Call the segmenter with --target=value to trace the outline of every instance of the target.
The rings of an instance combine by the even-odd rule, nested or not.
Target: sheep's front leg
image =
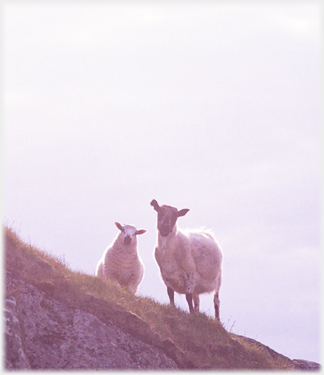
[[[215,292],[214,296],[214,300],[215,314],[215,319],[216,319],[220,321],[219,315],[220,305],[219,295],[218,292]]]
[[[199,312],[199,306],[200,302],[199,298],[199,294],[186,293],[186,300],[187,300],[190,312],[191,313],[195,312]],[[192,300],[194,302],[194,306],[192,302]]]
[[[174,306],[174,291],[171,287],[167,287],[167,291],[170,301],[170,305],[173,306]]]
[[[186,295],[186,299],[188,303],[189,307],[190,313],[193,313],[195,311],[199,311],[199,295],[195,293],[194,292],[194,273],[192,272],[188,273],[187,272],[186,282],[187,286],[186,287],[187,290]],[[195,309],[193,306],[193,300],[194,301]]]
[[[128,285],[127,288],[128,291],[133,294],[136,294],[137,289],[136,286],[132,285]]]
[[[192,297],[193,297],[192,293],[188,293],[187,291],[186,295],[186,299],[188,303],[190,313],[193,313],[194,311],[194,310],[192,302]]]
[[[194,292],[193,296],[194,304],[194,310],[197,312],[199,312],[199,308],[200,304],[199,294],[195,294]]]

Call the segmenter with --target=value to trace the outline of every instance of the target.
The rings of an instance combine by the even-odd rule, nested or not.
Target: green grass
[[[23,279],[25,283],[29,283],[55,298],[73,307],[85,310],[95,315],[100,319],[112,321],[124,330],[151,344],[158,346],[173,358],[181,368],[224,369],[289,369],[290,364],[282,359],[273,359],[260,347],[246,342],[235,335],[226,331],[222,324],[204,314],[189,314],[167,304],[161,304],[152,298],[136,296],[114,284],[70,269],[64,260],[49,254],[23,242],[12,229],[4,227],[5,261],[6,271],[10,273],[11,278]],[[6,296],[14,295],[19,292],[19,286],[6,285]]]

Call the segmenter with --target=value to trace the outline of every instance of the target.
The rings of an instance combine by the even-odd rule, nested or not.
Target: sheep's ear
[[[123,231],[123,227],[120,223],[116,222],[115,223],[116,227],[121,231]]]
[[[160,207],[158,203],[155,199],[153,199],[150,204],[153,206],[156,211],[158,211]]]
[[[137,235],[141,235],[147,232],[146,231],[145,229],[139,229],[141,230],[137,230],[135,234]]]
[[[186,215],[189,210],[190,209],[183,209],[179,211],[178,212],[178,217],[180,217]]]

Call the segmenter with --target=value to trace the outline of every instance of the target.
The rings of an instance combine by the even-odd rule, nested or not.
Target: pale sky
[[[4,222],[17,231],[23,239],[41,249],[65,259],[71,268],[92,275],[105,249],[117,234],[115,221],[147,229],[147,233],[138,238],[139,252],[145,266],[145,275],[138,292],[141,296],[150,296],[162,303],[168,303],[168,297],[153,256],[156,239],[156,213],[150,205],[152,198],[163,204],[190,209],[189,213],[178,221],[179,227],[201,227],[212,228],[224,254],[220,317],[226,329],[255,339],[292,359],[320,360],[320,21],[320,2],[276,3],[196,1],[186,2],[52,2],[4,2],[3,74],[4,78]],[[202,297],[202,310],[213,317],[212,294]],[[185,296],[175,295],[176,304],[188,312]]]

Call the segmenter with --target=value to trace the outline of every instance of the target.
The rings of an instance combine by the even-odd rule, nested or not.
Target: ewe
[[[158,236],[155,251],[155,258],[159,266],[162,278],[167,288],[167,292],[170,300],[170,304],[174,306],[174,291],[181,294],[185,294],[189,306],[190,314],[194,311],[199,312],[199,294],[214,292],[214,296],[215,318],[219,320],[219,308],[220,304],[219,295],[219,291],[221,283],[221,265],[223,256],[222,251],[211,233],[207,231],[199,230],[181,230],[177,228],[176,222],[178,218],[185,215],[190,209],[183,209],[179,211],[175,207],[164,205],[160,206],[155,199],[150,203],[158,213],[157,222]],[[194,303],[193,307],[192,299]]]
[[[137,235],[145,234],[146,230],[144,229],[137,230],[133,225],[125,225],[123,226],[117,222],[115,222],[116,227],[121,231],[114,240],[112,244],[108,246],[97,266],[96,272],[96,276],[100,277],[106,280],[110,280],[126,288],[131,292],[135,294],[143,277],[144,271],[144,267],[137,250]]]

